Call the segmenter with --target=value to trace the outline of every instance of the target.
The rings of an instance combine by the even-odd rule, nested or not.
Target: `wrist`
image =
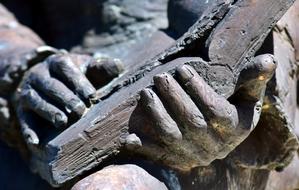
[[[13,94],[22,78],[24,73],[30,68],[34,65],[39,62],[41,62],[49,56],[57,52],[57,50],[51,47],[47,46],[40,46],[36,48],[26,51],[16,50],[9,55],[8,53],[8,56],[4,55],[3,58],[0,63],[0,96],[5,97],[10,97],[11,94]]]
[[[30,50],[26,52],[17,52],[12,56],[4,58],[0,64],[0,74],[2,71],[3,75],[0,75],[0,121],[1,119],[0,128],[0,140],[4,141],[7,145],[15,147],[19,149],[18,147],[24,147],[24,143],[19,130],[18,121],[16,117],[14,106],[16,98],[14,95],[17,88],[25,72],[34,65],[45,60],[49,56],[58,50],[48,46],[41,46],[34,49]]]

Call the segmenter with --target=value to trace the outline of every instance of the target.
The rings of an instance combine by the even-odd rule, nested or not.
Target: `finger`
[[[251,100],[256,101],[262,99],[266,86],[267,82],[271,79],[275,71],[277,63],[276,62],[273,56],[269,54],[265,54],[255,57],[254,60],[250,63],[249,63],[247,67],[241,71],[239,79],[237,85],[237,95],[244,100]]]
[[[24,138],[27,144],[34,145],[38,145],[39,143],[39,139],[37,135],[34,131],[35,130],[31,129],[32,124],[32,120],[29,114],[20,106],[17,110],[17,113],[19,121],[21,127],[21,131]]]
[[[193,130],[197,128],[200,129],[205,130],[207,126],[202,114],[198,109],[194,103],[175,80],[172,76],[166,73],[154,76],[154,83],[158,93],[164,105],[169,111],[170,115],[182,126],[184,130]]]
[[[62,81],[79,95],[81,96],[84,101],[88,101],[95,102],[97,101],[96,91],[95,89],[85,76],[75,64],[74,64],[69,55],[65,54],[59,54],[61,55],[56,55],[49,58],[49,64],[51,73],[55,73]]]
[[[88,55],[76,54],[68,53],[68,55],[72,61],[80,70],[83,74],[86,74],[87,68],[90,63],[93,59],[94,58]]]
[[[233,105],[222,96],[216,93],[199,75],[191,66],[185,65],[177,69],[178,78],[182,85],[187,91],[204,115],[208,120],[210,125],[217,131],[222,133],[225,131],[232,129],[236,127],[238,122],[238,116],[237,111],[235,106]]]
[[[268,81],[270,80],[274,73],[276,68],[276,62],[273,56],[268,54],[255,57],[253,61],[244,69],[241,71],[236,92],[232,98],[232,100],[236,106],[238,110],[240,123],[238,129],[239,127],[239,137],[244,138],[256,127],[260,117],[262,108],[263,101]]]
[[[161,141],[168,143],[172,143],[175,141],[181,140],[182,139],[182,135],[177,125],[173,119],[170,116],[165,109],[162,103],[155,93],[151,90],[149,89],[145,89],[141,91],[140,96],[140,101],[145,112],[147,118],[152,122],[153,126],[152,126],[156,132],[157,133],[154,134],[158,136]]]
[[[96,59],[86,55],[70,54],[71,59],[80,69],[87,77],[92,84],[96,87],[99,87],[105,85],[119,75],[124,69],[123,65],[119,59],[114,59],[105,57],[97,58]]]
[[[193,156],[197,150],[193,144],[188,143],[182,139],[182,135],[176,123],[170,116],[167,112],[165,108],[159,98],[152,90],[148,89],[144,89],[140,94],[140,99],[138,105],[141,109],[139,111],[144,119],[139,120],[144,123],[141,128],[137,126],[137,132],[142,138],[142,148],[138,148],[135,144],[136,144],[140,147],[141,142],[140,139],[133,136],[129,136],[130,138],[125,140],[128,147],[134,148],[134,150],[155,160],[158,159],[159,161],[164,160],[169,164],[175,166],[182,165],[181,163],[187,162],[188,157],[188,164],[192,165],[196,159]],[[135,142],[132,147],[131,141]],[[190,158],[192,158],[193,162],[189,161]],[[163,142],[163,143],[156,143],[158,142]],[[164,142],[167,145],[165,147]],[[204,159],[200,159],[201,162]],[[129,143],[126,141],[129,140]]]
[[[224,141],[223,140],[224,137],[219,135],[219,132],[215,133],[214,131],[209,129],[203,115],[192,100],[182,88],[175,80],[171,75],[165,73],[155,77],[154,82],[161,99],[169,113],[172,117],[179,125],[182,132],[185,138],[190,141],[195,145],[196,145],[197,149],[192,149],[198,151],[200,155],[200,159],[204,162],[208,163],[212,158],[219,157],[219,158],[224,156],[222,153],[223,145]],[[210,118],[206,118],[208,122]]]
[[[86,107],[84,103],[69,89],[62,83],[56,79],[55,78],[51,78],[46,69],[37,73],[31,75],[31,79],[30,83],[34,86],[34,88],[40,91],[49,98],[49,99],[54,100],[61,106],[66,108],[66,110],[70,112],[75,114],[79,118],[84,114]]]
[[[190,141],[198,147],[197,151],[201,152],[202,159],[209,160],[209,156],[219,149],[221,149],[220,144],[218,139],[216,139],[214,134],[210,133],[207,129],[207,124],[202,114],[191,99],[181,87],[175,80],[172,76],[166,73],[164,73],[154,77],[154,83],[156,87],[163,104],[170,115],[179,125],[179,127],[185,138]]]
[[[34,89],[25,89],[22,93],[21,97],[23,102],[23,105],[27,108],[33,111],[43,118],[47,120],[52,123],[55,127],[59,127],[66,126],[68,119],[66,115],[60,110],[53,105],[44,100]]]
[[[242,139],[238,137],[236,128],[237,128],[239,123],[238,112],[237,108],[228,101],[223,97],[215,92],[199,75],[192,67],[185,65],[178,68],[177,73],[180,83],[186,90],[191,97],[207,119],[209,126],[208,131],[215,136],[214,137],[215,143],[219,148],[213,151],[214,158],[222,159],[238,145]]]
[[[59,52],[58,51],[58,50],[52,47],[48,46],[40,46],[37,48],[32,52],[26,56],[26,58],[28,61],[28,65],[32,66],[36,64],[37,63],[41,62],[51,55]]]
[[[157,95],[150,89],[146,89],[141,92],[141,96],[140,100],[141,104],[145,111],[144,115],[148,119],[146,124],[143,126],[147,126],[149,122],[151,126],[153,126],[156,131],[156,133],[149,132],[149,130],[146,130],[146,135],[150,135],[149,139],[143,139],[143,146],[142,151],[148,150],[150,155],[151,149],[158,149],[153,145],[156,138],[167,144],[167,148],[162,150],[168,152],[165,154],[171,156],[167,159],[172,159],[174,157],[184,158],[180,162],[189,162],[189,166],[191,165],[195,165],[199,163],[206,164],[210,163],[211,159],[215,157],[213,152],[219,148],[216,143],[208,134],[202,134],[194,132],[187,134],[186,131],[190,132],[191,130],[185,129],[184,139],[175,121],[170,116]],[[178,158],[175,159],[179,162]],[[173,156],[174,153],[177,156]]]
[[[124,70],[123,65],[118,59],[100,58],[98,59],[94,59],[90,61],[87,67],[86,74],[87,77],[90,81],[95,87],[99,87],[103,86],[108,83],[115,78],[119,76],[120,73]]]

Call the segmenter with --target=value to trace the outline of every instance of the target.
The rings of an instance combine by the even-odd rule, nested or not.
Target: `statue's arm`
[[[0,133],[1,139],[12,145],[12,144],[16,145],[18,133],[16,128],[16,124],[14,114],[12,108],[12,96],[17,86],[21,79],[23,74],[30,66],[30,60],[37,55],[36,49],[45,43],[32,31],[28,28],[19,23],[16,19],[5,7],[0,4],[0,116],[1,120],[0,129]]]

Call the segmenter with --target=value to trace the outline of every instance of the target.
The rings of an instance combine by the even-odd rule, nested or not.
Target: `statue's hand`
[[[128,148],[132,147],[136,148],[136,144],[142,143],[142,147],[136,149],[139,153],[158,161],[171,167],[183,170],[188,170],[196,166],[201,166],[210,164],[214,159],[221,159],[225,157],[248,136],[258,123],[261,111],[266,85],[269,80],[272,76],[276,67],[273,57],[269,55],[262,55],[255,58],[253,62],[241,72],[236,91],[228,100],[215,92],[198,74],[194,69],[189,66],[185,65],[177,69],[174,77],[166,73],[154,77],[154,89],[144,89],[141,93],[138,108],[142,110],[140,116],[143,122],[131,130],[132,134],[127,137],[126,142]]]
[[[16,92],[16,100],[17,104],[16,109],[21,128],[22,133],[25,139],[28,144],[39,144],[39,136],[37,132],[46,127],[40,125],[51,125],[60,128],[68,125],[80,118],[85,112],[86,108],[98,100],[95,87],[99,87],[104,85],[118,75],[121,71],[122,67],[119,61],[111,59],[94,59],[89,56],[64,53],[59,53],[49,57],[43,62],[36,65],[26,72]],[[48,123],[43,122],[48,120]]]

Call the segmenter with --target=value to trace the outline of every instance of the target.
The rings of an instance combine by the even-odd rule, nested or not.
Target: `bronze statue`
[[[134,159],[147,161],[151,167],[162,167],[169,176],[178,176],[182,189],[200,188],[205,189],[265,189],[270,170],[281,170],[291,161],[298,146],[298,141],[291,128],[293,121],[289,115],[292,111],[284,111],[284,106],[294,99],[294,94],[285,98],[274,89],[280,89],[281,84],[272,78],[277,65],[284,61],[279,55],[276,62],[276,52],[270,49],[271,35],[264,41],[273,26],[294,1],[276,1],[265,15],[267,0],[257,2],[245,1],[224,1],[218,0],[206,2],[170,0],[168,5],[169,29],[163,32],[156,32],[150,37],[135,36],[134,45],[120,44],[120,50],[127,49],[123,52],[112,51],[111,56],[119,56],[123,63],[116,59],[103,57],[98,51],[96,58],[86,55],[76,54],[80,52],[89,53],[95,49],[90,43],[85,50],[81,47],[74,48],[72,53],[46,46],[33,32],[22,26],[3,8],[3,33],[9,37],[4,38],[1,68],[2,108],[1,117],[5,119],[1,136],[24,151],[24,144],[16,133],[18,125],[13,118],[18,118],[21,133],[31,153],[31,167],[54,186],[60,186],[80,175],[99,165],[103,167],[112,159],[112,163],[137,163]],[[73,189],[82,189],[96,187],[103,188],[108,186],[117,189],[124,186],[134,189],[180,188],[178,183],[175,188],[170,180],[161,179],[166,186],[135,165],[121,165],[108,167],[79,182]],[[67,45],[76,41],[64,40],[65,35],[60,35],[59,31],[69,31],[73,27],[67,28],[57,20],[57,14],[49,18],[49,24],[58,23],[52,34],[59,37],[55,43],[61,45],[63,41]],[[107,1],[100,5],[101,10],[108,15],[106,25],[117,23],[109,13],[116,13],[121,3]],[[83,21],[99,14],[98,12],[87,11],[82,15]],[[247,22],[251,19],[256,19],[256,25],[250,27]],[[132,177],[123,179],[130,170],[134,171]],[[261,181],[246,180],[247,176],[253,176]],[[281,79],[286,76],[276,73],[274,79]],[[111,183],[109,176],[114,176],[117,183]],[[267,152],[271,145],[275,145],[275,150]],[[68,1],[60,3],[61,7],[68,5]],[[144,180],[144,183],[134,183],[135,180]],[[105,12],[107,7],[112,8],[112,12]],[[51,10],[50,2],[45,10]],[[171,172],[170,168],[176,170],[176,175]],[[181,15],[176,18],[177,9]],[[20,40],[21,36],[26,36],[25,40]],[[281,63],[287,67],[291,63]],[[273,98],[276,94],[281,100]],[[264,136],[272,139],[260,139]],[[263,133],[270,128],[271,132]],[[153,184],[152,188],[145,184]],[[291,81],[297,81],[295,76]],[[56,126],[55,130],[49,126]],[[261,143],[261,147],[254,143]],[[62,131],[71,125],[69,129]]]

